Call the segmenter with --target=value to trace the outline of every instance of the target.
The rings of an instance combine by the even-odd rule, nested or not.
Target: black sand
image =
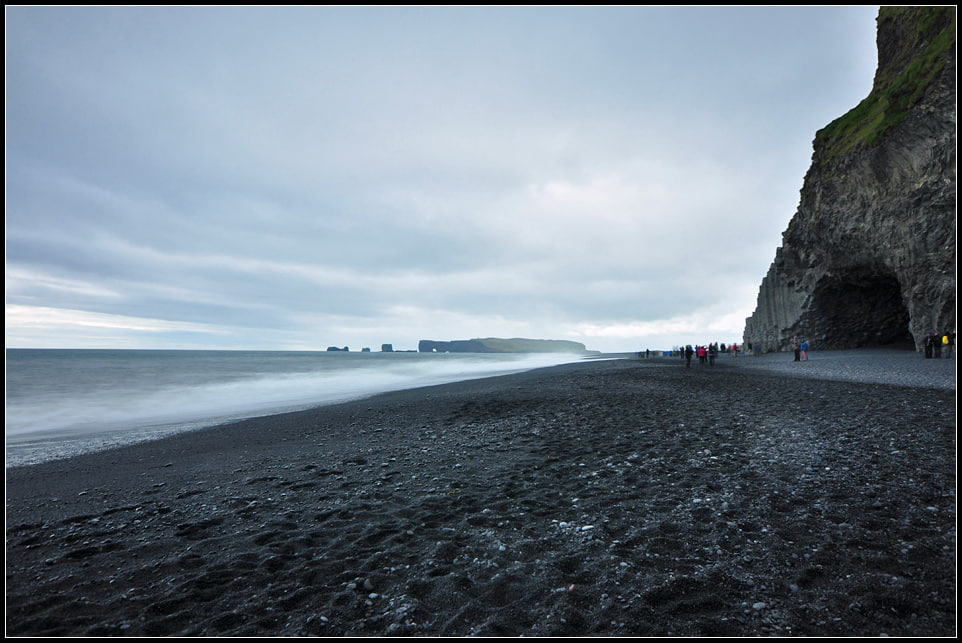
[[[912,354],[895,365],[885,353],[872,354],[869,371],[903,374],[910,387],[820,374],[817,352],[807,364],[785,366],[790,356],[720,358],[717,366],[686,369],[679,360],[598,361],[375,397],[369,400],[250,421],[62,461],[7,470],[6,631],[8,635],[527,635],[956,635],[956,404],[954,360],[938,364]],[[909,376],[922,372],[922,386]]]

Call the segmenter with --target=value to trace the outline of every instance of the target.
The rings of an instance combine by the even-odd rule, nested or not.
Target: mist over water
[[[6,466],[39,462],[244,418],[302,409],[366,397],[378,393],[504,374],[580,360],[578,354],[458,354],[220,351],[61,350],[7,349],[6,355]]]

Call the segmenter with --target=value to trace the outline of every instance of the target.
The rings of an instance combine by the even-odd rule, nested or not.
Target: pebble
[[[867,350],[842,350],[820,351],[804,370],[799,370],[791,360],[785,360],[783,354],[771,354],[743,362],[739,361],[739,367],[775,371],[788,372],[800,377],[813,377],[832,380],[862,382],[875,384],[879,383],[928,388],[955,389],[955,370],[953,361],[926,360],[913,351],[879,349]]]

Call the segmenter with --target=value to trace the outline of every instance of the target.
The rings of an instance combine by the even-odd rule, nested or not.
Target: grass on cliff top
[[[816,133],[815,149],[820,151],[821,163],[827,163],[855,150],[874,145],[889,131],[904,120],[912,108],[922,100],[926,91],[951,59],[956,41],[956,7],[924,7],[920,8],[884,8],[879,18],[908,19],[916,22],[914,42],[905,42],[905,49],[921,50],[902,71],[891,77],[878,76],[872,92],[857,106]],[[951,18],[943,29],[933,36],[933,31],[948,18],[947,12],[951,12]]]

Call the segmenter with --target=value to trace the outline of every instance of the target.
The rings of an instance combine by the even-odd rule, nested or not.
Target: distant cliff
[[[805,336],[817,348],[846,348],[914,341],[919,348],[927,331],[956,329],[956,8],[952,6],[881,7],[877,21],[878,65],[871,94],[851,111],[816,133],[812,163],[804,181],[799,204],[759,290],[756,310],[746,321],[744,339],[769,351],[786,349],[794,335]]]
[[[563,340],[513,339],[487,338],[483,339],[444,341],[420,340],[418,348],[418,352],[499,353],[586,353],[586,347],[581,343]]]

